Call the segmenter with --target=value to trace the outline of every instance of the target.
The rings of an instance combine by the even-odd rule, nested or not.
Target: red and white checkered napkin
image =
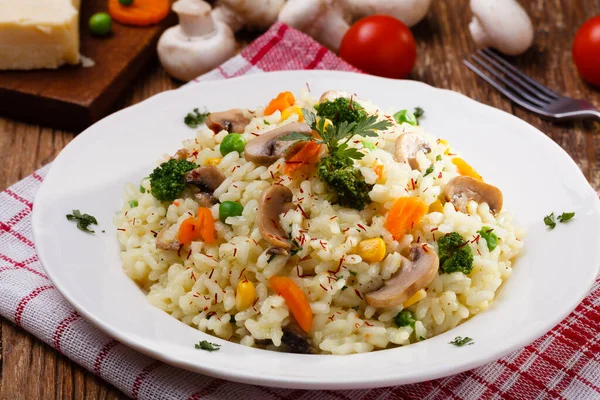
[[[131,397],[143,399],[226,399],[230,398],[259,399],[370,399],[389,398],[440,399],[444,398],[463,399],[496,398],[531,399],[536,398],[600,399],[600,281],[596,282],[591,292],[572,314],[552,331],[532,344],[501,360],[462,374],[424,383],[389,388],[366,390],[309,392],[302,390],[277,389],[233,383],[196,374],[175,368],[131,350],[98,330],[79,315],[59,294],[44,272],[34,249],[30,220],[33,199],[48,170],[46,166],[0,194],[0,314],[33,334],[68,357],[109,382]],[[219,79],[251,73],[287,69],[354,69],[308,37],[278,23],[236,57],[198,80]]]

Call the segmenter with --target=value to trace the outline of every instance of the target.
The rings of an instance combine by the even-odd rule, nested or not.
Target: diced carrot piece
[[[296,170],[300,168],[304,165],[316,163],[319,154],[321,149],[321,145],[313,141],[308,141],[302,148],[302,149],[292,156],[286,163],[284,170],[285,174],[289,175]]]
[[[400,197],[395,203],[390,210],[386,219],[385,227],[393,236],[397,240],[401,240],[408,230],[412,229],[415,225],[419,223],[427,212],[428,208],[427,204],[419,197]]]
[[[453,158],[452,163],[457,166],[458,172],[462,175],[471,177],[480,181],[483,181],[483,178],[478,174],[476,170],[467,163],[464,159],[460,158]]]
[[[198,229],[197,222],[195,217],[190,217],[182,222],[179,229],[177,239],[182,245],[186,245],[196,240],[200,237],[200,230]]]
[[[287,92],[282,92],[278,94],[276,98],[272,99],[265,109],[264,114],[265,116],[270,115],[278,111],[282,112],[282,111],[291,106],[295,104],[295,99],[292,93],[285,91]]]
[[[215,223],[210,209],[205,207],[200,207],[198,210],[198,220],[197,222],[200,235],[206,244],[213,244],[216,242],[215,227]]]
[[[120,4],[119,0],[108,0],[108,11],[112,18],[116,21],[126,25],[143,26],[152,25],[162,21],[168,14],[170,10],[170,4],[169,0],[135,0],[132,4],[127,6]]]
[[[292,315],[296,320],[298,324],[305,332],[309,332],[312,328],[313,318],[312,310],[306,296],[300,287],[291,279],[287,277],[282,277],[274,276],[269,279],[269,285],[275,292],[283,297]]]

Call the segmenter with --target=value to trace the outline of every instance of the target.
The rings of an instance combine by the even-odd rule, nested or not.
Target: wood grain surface
[[[513,105],[462,65],[461,59],[475,49],[466,28],[471,17],[467,0],[435,0],[426,20],[412,29],[418,43],[419,59],[411,78],[439,87],[458,91],[474,99],[514,114],[546,133],[572,156],[595,189],[600,189],[600,124],[591,121],[557,124],[545,121]],[[118,391],[19,328],[3,319],[0,334],[0,399],[116,399],[122,396]],[[580,80],[573,64],[570,51],[573,36],[579,26],[588,18],[600,14],[600,0],[521,0],[530,14],[536,28],[536,44],[526,55],[510,60],[528,74],[559,93],[589,100],[600,108],[600,89],[591,87]],[[0,119],[0,158],[3,164],[0,170],[0,191],[52,160],[65,145],[74,137],[74,133],[4,119]],[[122,107],[136,103],[152,95],[178,86],[157,65],[138,79],[130,93],[118,105]]]
[[[21,120],[66,129],[81,130],[115,110],[114,103],[130,85],[134,77],[147,66],[156,55],[156,44],[161,33],[168,27],[176,23],[176,16],[172,13],[158,25],[143,27],[132,27],[113,22],[111,34],[106,37],[98,37],[91,34],[87,22],[94,13],[106,11],[106,0],[87,0],[82,2],[80,24],[80,53],[94,61],[95,65],[88,68],[67,65],[53,70],[13,71],[0,71],[0,113]]]

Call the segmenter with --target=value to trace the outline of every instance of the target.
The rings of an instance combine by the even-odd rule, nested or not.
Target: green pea
[[[498,242],[498,238],[496,234],[494,233],[492,228],[485,226],[484,225],[480,231],[477,231],[486,242],[488,249],[490,252],[494,250],[497,246]]]
[[[102,13],[97,13],[92,16],[89,21],[89,27],[93,35],[101,36],[105,36],[111,31],[112,19],[108,13],[100,12]]]
[[[223,156],[231,152],[236,151],[241,154],[245,147],[246,143],[244,139],[241,134],[235,133],[231,133],[226,135],[220,145],[220,151]]]
[[[401,110],[394,114],[394,119],[399,123],[407,123],[411,125],[415,126],[418,124],[417,119],[413,113],[405,109]]]
[[[119,0],[119,3],[124,6],[129,6],[133,4],[134,0]]]
[[[229,201],[225,201],[220,204],[219,209],[219,218],[223,223],[229,217],[242,215],[243,209],[243,205],[238,202]]]

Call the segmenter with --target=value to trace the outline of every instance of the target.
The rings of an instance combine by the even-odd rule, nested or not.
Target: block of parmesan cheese
[[[24,70],[44,68],[56,68],[66,63],[76,65],[79,61],[79,14],[80,0],[0,0],[0,70]]]

